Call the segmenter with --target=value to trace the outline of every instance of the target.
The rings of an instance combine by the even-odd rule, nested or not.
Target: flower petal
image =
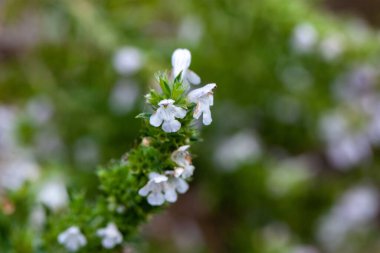
[[[189,68],[191,61],[191,54],[189,50],[187,49],[176,49],[172,55],[172,59],[173,73],[174,78],[176,78],[181,71],[183,72],[182,74]]]
[[[189,69],[186,73],[186,79],[187,79],[189,83],[196,85],[200,84],[201,80],[201,78],[194,72],[190,70]]]
[[[189,186],[185,180],[181,178],[176,178],[172,180],[175,180],[175,185],[177,192],[181,193],[185,193],[189,188]]]
[[[193,118],[198,119],[200,118],[198,117],[200,117],[202,113],[201,109],[201,105],[202,104],[198,103],[194,110],[193,117]]]
[[[175,117],[180,118],[181,118],[181,119],[185,117],[187,112],[186,110],[180,107],[175,106],[174,109],[175,107]]]
[[[140,196],[144,196],[144,197],[148,195],[149,193],[150,191],[151,193],[151,182],[148,182],[145,186],[140,189],[138,193]]]
[[[147,200],[150,205],[154,206],[158,206],[163,204],[165,200],[164,197],[164,195],[160,192],[155,192],[148,195],[148,196]]]
[[[159,112],[158,111],[154,113],[153,113],[150,118],[150,123],[152,126],[159,127],[162,123],[163,120]]]
[[[193,174],[195,167],[192,165],[187,165],[184,169],[184,171],[181,176],[185,179],[191,177]]]
[[[203,124],[206,125],[210,125],[212,121],[211,112],[209,108],[208,109],[203,111]]]
[[[173,203],[176,202],[177,198],[177,194],[174,187],[170,185],[167,185],[166,189],[165,187],[165,197],[166,201]]]
[[[177,132],[180,128],[181,127],[181,123],[179,121],[175,120],[170,120],[172,121],[166,121],[163,123],[162,128],[165,132],[169,133],[173,132]]]

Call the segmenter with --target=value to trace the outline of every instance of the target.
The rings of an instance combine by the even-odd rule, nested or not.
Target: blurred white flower
[[[114,223],[110,223],[104,228],[98,229],[96,233],[98,236],[102,238],[102,243],[103,247],[107,249],[111,249],[115,247],[117,245],[122,243],[123,239],[122,235],[115,224]]]
[[[37,133],[34,140],[35,144],[34,150],[37,156],[42,157],[49,160],[60,159],[64,157],[65,155],[65,147],[60,135],[59,134],[57,130],[51,127],[47,127],[49,128],[45,128]]]
[[[150,118],[150,123],[152,126],[159,127],[162,123],[162,129],[166,132],[170,133],[172,132],[176,132],[180,129],[181,125],[181,123],[175,118],[184,118],[186,115],[186,110],[182,108],[175,106],[174,103],[175,101],[171,99],[166,99],[159,102],[159,107],[156,112],[154,112]]]
[[[39,201],[50,208],[51,210],[56,211],[62,208],[66,207],[66,206],[68,202],[68,194],[65,186],[63,182],[62,182],[57,179],[53,179],[43,184],[43,185],[41,189],[38,194],[38,201]]]
[[[217,144],[214,159],[216,163],[217,167],[227,171],[233,170],[242,164],[247,162],[254,161],[261,155],[261,147],[258,140],[256,136],[248,130],[244,130],[236,134],[231,137],[225,138],[222,142]]]
[[[348,129],[348,122],[346,118],[345,118],[343,114],[336,111],[331,111],[333,112],[328,112],[324,114],[321,118],[319,122],[319,129],[321,137],[324,140],[330,142],[341,139],[346,133]]]
[[[172,63],[173,71],[172,69],[173,78],[176,78],[181,72],[181,79],[183,80],[184,84],[191,83],[189,84],[194,84],[196,85],[200,83],[200,77],[195,73],[189,69],[191,61],[191,54],[189,50],[187,49],[177,49],[173,52],[172,57]]]
[[[178,33],[178,37],[182,40],[187,42],[185,43],[190,43],[194,45],[198,44],[203,34],[203,29],[201,21],[197,18],[193,16],[188,16],[190,17],[185,17],[182,21],[179,27]]]
[[[356,66],[338,77],[333,86],[333,91],[335,96],[339,99],[351,103],[353,99],[356,99],[373,94],[374,89],[373,89],[376,83],[376,79],[378,76],[376,69],[372,66],[363,64],[363,65]]]
[[[337,59],[343,52],[345,48],[342,39],[337,35],[330,35],[332,36],[326,38],[321,42],[320,47],[320,52],[322,57],[327,61],[332,61]]]
[[[185,179],[191,177],[195,168],[191,163],[191,156],[188,150],[190,146],[189,145],[185,145],[180,147],[175,151],[172,153],[171,158],[180,168],[176,168],[177,174],[181,177]]]
[[[113,89],[112,89],[109,100],[109,105],[112,112],[117,115],[122,115],[128,113],[135,106],[137,98],[139,94],[139,90],[135,82],[130,80],[122,80],[118,82],[117,82]]]
[[[196,107],[194,111],[193,118],[198,119],[203,113],[203,124],[206,125],[210,125],[212,121],[210,106],[213,106],[213,89],[217,87],[215,83],[211,83],[204,86],[204,87],[193,90],[188,94],[188,98],[190,102],[195,103],[196,103]]]
[[[379,209],[379,194],[374,187],[366,185],[360,185],[348,190],[337,202],[333,207],[330,212],[321,219],[317,232],[317,236],[319,240],[324,246],[328,250],[335,252],[341,247],[345,245],[348,238],[349,234],[358,231],[360,231],[371,223],[377,216]]]
[[[129,46],[121,48],[114,54],[113,65],[114,67],[117,72],[122,75],[129,75],[134,73],[140,70],[143,65],[144,62],[142,52],[138,49],[134,47],[130,47]]]
[[[84,235],[80,232],[79,228],[75,226],[72,226],[58,235],[58,242],[65,247],[68,251],[73,252],[78,251],[79,249],[87,244],[87,241]]]
[[[279,162],[277,166],[269,170],[269,174],[267,184],[269,191],[278,196],[282,196],[288,193],[293,189],[299,185],[308,181],[313,175],[313,171],[309,168],[307,160],[300,158],[292,158]]]
[[[86,136],[80,138],[75,142],[74,149],[74,154],[75,162],[81,167],[85,168],[89,168],[96,165],[99,159],[99,148],[98,144],[94,138]]]
[[[46,214],[44,209],[42,206],[38,205],[31,210],[29,217],[29,221],[31,225],[33,228],[38,230],[42,229],[46,221]]]
[[[328,157],[335,167],[339,169],[346,170],[371,157],[372,153],[371,145],[367,137],[368,136],[357,134],[359,135],[345,136],[344,138],[328,143],[327,153]]]
[[[0,158],[0,188],[5,188],[11,190],[16,190],[20,188],[26,181],[34,181],[38,179],[39,175],[39,167],[34,159],[29,156],[25,154],[19,149],[20,153],[16,156],[12,156],[8,154],[9,156],[5,158]]]
[[[314,47],[316,44],[318,39],[318,35],[316,30],[315,29],[312,24],[308,23],[301,23],[294,28],[293,33],[291,40],[291,44],[293,48],[296,52],[302,53],[306,53],[311,52]]]
[[[144,187],[139,190],[139,195],[143,196],[147,196],[148,203],[154,206],[162,205],[165,201],[171,202],[175,202],[177,199],[177,193],[185,193],[188,189],[188,185],[184,179],[175,177],[168,177],[154,172],[149,174],[149,181]]]
[[[30,100],[29,100],[26,107],[26,111],[31,119],[36,123],[40,125],[47,123],[52,116],[54,111],[53,105],[48,97],[36,97]]]
[[[347,170],[360,163],[372,157],[372,153],[371,142],[368,136],[366,126],[360,127],[356,127],[356,129],[350,129],[350,123],[343,112],[334,111],[326,114],[320,119],[320,131],[321,137],[327,142],[327,155],[331,163],[337,168],[343,170]],[[359,114],[363,117],[363,112]]]

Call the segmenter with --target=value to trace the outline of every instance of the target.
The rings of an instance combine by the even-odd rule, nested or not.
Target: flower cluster
[[[170,81],[161,75],[159,81],[162,91],[162,95],[153,90],[146,96],[148,103],[152,105],[155,110],[149,119],[149,123],[154,127],[162,127],[162,130],[167,133],[175,133],[180,131],[182,125],[180,120],[185,118],[189,113],[194,119],[198,119],[203,116],[202,124],[207,125],[211,124],[212,120],[210,108],[213,104],[213,91],[217,85],[213,83],[208,84],[201,88],[191,90],[190,84],[200,84],[200,77],[193,72],[189,68],[191,61],[191,55],[188,49],[177,49],[172,56],[172,61],[173,69]],[[193,175],[194,167],[191,163],[191,156],[188,150],[190,145],[183,145],[171,153],[171,160],[174,164],[172,170],[166,170],[162,173],[154,172],[150,172],[148,182],[139,191],[139,195],[146,197],[149,204],[155,206],[161,205],[166,202],[176,202],[178,193],[185,193],[189,187],[186,181]]]
[[[58,238],[58,242],[63,245],[68,251],[73,252],[78,251],[82,247],[83,247],[87,244],[87,240],[85,236],[81,233],[80,229],[76,226],[71,226],[66,230],[60,234],[59,234]],[[117,245],[122,243],[123,239],[122,235],[114,223],[109,223],[105,228],[101,228],[96,231],[97,236],[101,238],[102,246],[106,249],[112,249]]]
[[[140,145],[128,152],[121,160],[99,171],[101,195],[102,200],[97,202],[97,207],[89,220],[99,220],[114,221],[108,223],[106,227],[99,228],[99,224],[83,222],[80,217],[82,208],[75,209],[74,214],[73,225],[62,232],[62,225],[59,229],[58,242],[71,252],[75,252],[85,247],[89,249],[97,248],[101,245],[103,249],[116,250],[135,230],[138,225],[146,220],[147,215],[166,202],[172,203],[176,201],[179,194],[185,193],[189,188],[188,182],[192,177],[195,168],[192,164],[191,155],[189,151],[191,142],[196,139],[196,131],[193,121],[202,118],[203,125],[209,125],[212,121],[210,108],[213,104],[213,91],[216,85],[212,83],[193,90],[190,84],[200,84],[200,77],[190,70],[191,55],[188,49],[178,49],[173,53],[172,60],[173,69],[171,75],[161,74],[157,75],[160,91],[152,89],[146,97],[147,103],[151,105],[153,113],[142,113],[137,117],[144,119],[144,136]],[[135,224],[126,224],[120,220],[121,213],[126,221],[129,217],[133,217]],[[146,200],[150,205],[144,205]],[[117,207],[122,207],[121,211]]]

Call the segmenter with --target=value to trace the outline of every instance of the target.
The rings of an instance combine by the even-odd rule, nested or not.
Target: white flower
[[[218,168],[225,171],[232,171],[236,169],[241,165],[251,162],[255,162],[260,156],[262,152],[262,148],[258,139],[255,134],[248,130],[243,130],[238,133],[228,137],[217,143],[214,159]]]
[[[109,99],[109,106],[112,112],[117,115],[123,115],[131,111],[136,104],[136,101],[139,95],[139,91],[137,83],[132,80],[121,80],[116,83],[111,92]]]
[[[187,183],[183,178],[177,177],[173,176],[175,177],[170,177],[169,179],[164,185],[165,199],[169,202],[174,203],[177,199],[177,192],[180,193],[184,193],[189,189],[189,185]]]
[[[187,49],[176,49],[172,55],[173,77],[174,78],[176,78],[181,72],[181,77],[184,83],[189,83],[194,84],[196,85],[200,83],[200,78],[197,74],[190,70],[189,69],[191,61],[191,54],[189,50]]]
[[[346,245],[352,233],[356,234],[358,232],[363,235],[368,234],[369,226],[375,220],[379,212],[379,208],[380,204],[379,199],[379,194],[376,188],[371,185],[359,185],[347,190],[339,199],[329,212],[322,217],[317,230],[317,237],[325,248],[329,249],[329,252],[338,252],[336,249],[340,249],[345,245]],[[339,252],[346,252],[344,250]]]
[[[302,53],[307,53],[311,51],[315,45],[317,41],[318,34],[314,27],[309,23],[303,23],[298,25],[294,28],[293,35],[291,41],[292,46],[297,52]]]
[[[68,201],[68,196],[65,185],[61,182],[57,180],[52,180],[45,183],[42,187],[42,188],[38,194],[38,200],[47,206],[54,211],[56,211],[66,206]]]
[[[172,177],[168,177],[154,172],[149,174],[150,179],[144,187],[139,190],[139,195],[143,196],[147,196],[147,200],[150,205],[157,206],[162,205],[166,201],[173,203],[177,200],[177,193],[185,193],[188,189],[188,184],[182,178]]]
[[[98,236],[102,238],[102,243],[103,247],[107,249],[111,249],[115,247],[118,244],[122,243],[123,237],[122,239],[122,235],[114,223],[110,223],[104,228],[98,229],[96,233],[97,233]]]
[[[181,125],[181,123],[177,120],[174,118],[184,118],[186,115],[186,110],[177,106],[173,105],[175,101],[171,99],[166,99],[159,102],[159,107],[155,113],[150,117],[150,123],[152,126],[159,127],[162,123],[162,129],[166,132],[170,133],[172,132],[176,132],[180,129]]]
[[[203,114],[203,124],[206,125],[210,125],[212,121],[211,113],[210,108],[213,104],[213,90],[216,86],[215,82],[210,84],[208,84],[201,88],[197,89],[194,90],[189,93],[188,96],[189,101],[197,104],[193,116],[196,120],[197,119]]]
[[[67,250],[71,252],[75,252],[76,251],[87,244],[87,241],[84,235],[80,232],[79,228],[75,226],[72,226],[66,230],[60,234],[59,234],[58,238],[58,242],[66,247]]]
[[[174,151],[171,156],[172,161],[173,161],[180,167],[175,169],[175,176],[184,178],[185,179],[191,177],[195,168],[194,167],[191,163],[191,158],[190,154],[188,150],[190,146],[188,145],[187,145],[179,147],[176,151]]]
[[[116,52],[113,60],[113,64],[115,69],[119,74],[126,75],[132,74],[140,70],[143,65],[143,57],[141,52],[139,49],[132,47],[123,47]]]
[[[328,37],[321,42],[320,47],[320,52],[323,58],[327,61],[331,61],[335,60],[340,56],[341,56],[345,48],[344,49],[344,44],[341,38],[337,35],[330,35],[332,36]]]
[[[149,204],[153,206],[157,206],[162,205],[165,201],[165,197],[163,193],[164,189],[164,183],[168,181],[168,177],[167,176],[158,174],[153,172],[149,174],[149,179],[150,179],[146,185],[144,187],[139,190],[139,195],[143,196],[147,196],[147,200]]]

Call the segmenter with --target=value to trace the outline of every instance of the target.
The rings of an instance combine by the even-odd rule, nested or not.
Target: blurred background
[[[215,105],[212,109],[214,121],[212,125],[203,129],[203,142],[192,148],[196,170],[190,190],[166,211],[156,216],[142,228],[141,238],[127,246],[125,252],[201,253],[205,252],[310,253],[380,253],[380,94],[379,90],[380,44],[380,3],[372,0],[292,1],[270,0],[198,0],[186,1],[164,0],[115,0],[101,1],[79,0],[0,0],[0,252],[33,252],[33,235],[39,231],[46,215],[41,203],[57,211],[66,206],[70,191],[81,189],[94,194],[97,188],[95,171],[97,166],[119,157],[135,144],[141,122],[134,117],[145,108],[143,97],[158,70],[170,70],[170,54],[177,48],[190,48],[193,57],[191,69],[200,75],[203,83],[216,82]]]

